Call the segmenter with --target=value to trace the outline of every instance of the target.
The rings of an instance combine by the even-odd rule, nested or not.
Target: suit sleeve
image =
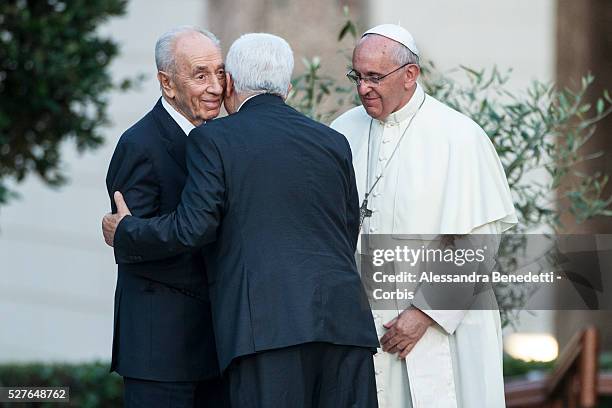
[[[162,259],[200,247],[216,240],[216,231],[221,219],[225,198],[225,185],[223,167],[221,156],[215,144],[201,128],[190,134],[186,151],[186,159],[188,175],[180,203],[174,212],[153,218],[145,219],[134,216],[127,216],[119,224],[115,234],[114,246],[116,261],[124,263],[137,263]]]
[[[135,216],[148,218],[157,214],[159,210],[159,196],[160,192],[159,183],[152,163],[142,146],[132,143],[120,142],[117,146],[110,163],[106,180],[107,189],[110,199],[112,212],[116,213],[116,207],[113,198],[114,191],[121,191],[131,211]]]
[[[352,154],[349,146],[348,151],[348,155],[347,164],[349,176],[349,185],[347,207],[347,228],[349,232],[349,236],[351,240],[351,244],[354,252],[356,251],[360,227],[360,219],[359,200],[354,170],[352,162]]]

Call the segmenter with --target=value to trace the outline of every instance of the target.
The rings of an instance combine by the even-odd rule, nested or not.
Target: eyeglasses
[[[379,75],[365,76],[363,77],[352,68],[346,75],[349,80],[354,84],[358,86],[363,82],[368,85],[373,86],[378,85],[383,79],[405,67],[413,64],[407,63],[403,65],[388,73],[383,75]]]

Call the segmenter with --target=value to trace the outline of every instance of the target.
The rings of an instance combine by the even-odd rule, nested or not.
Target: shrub
[[[82,408],[92,408],[96,407],[105,408],[122,407],[123,389],[122,377],[114,373],[109,375],[109,365],[100,362],[73,365],[69,364],[44,364],[40,363],[0,365],[0,387],[18,386],[63,387],[70,387],[70,406]],[[24,403],[19,406],[57,407],[58,403],[44,403],[40,405],[36,403]]]
[[[133,84],[128,79],[117,83],[110,78],[109,65],[118,54],[118,45],[110,39],[101,37],[96,28],[110,17],[124,15],[127,0],[5,0],[0,3],[0,206],[16,195],[8,186],[8,182],[21,182],[30,173],[38,175],[47,185],[60,186],[67,180],[61,159],[61,145],[66,140],[72,140],[80,152],[99,147],[103,140],[99,129],[109,122],[106,111],[108,93],[116,88],[126,89]]]

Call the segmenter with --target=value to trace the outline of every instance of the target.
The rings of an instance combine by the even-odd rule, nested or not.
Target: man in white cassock
[[[356,45],[352,60],[353,68],[347,75],[356,85],[362,104],[338,117],[331,126],[346,136],[351,146],[360,202],[365,204],[369,213],[364,219],[361,233],[366,234],[387,234],[400,242],[410,235],[431,235],[500,234],[517,223],[509,187],[501,163],[489,138],[475,122],[426,94],[417,81],[420,73],[418,49],[410,33],[397,25],[384,24],[367,31]],[[491,408],[504,407],[502,359],[502,340],[499,311],[492,307],[487,310],[430,310],[397,302],[396,310],[373,310],[382,348],[375,357],[378,398],[380,407],[399,407],[432,408],[436,407]],[[482,296],[493,296],[491,290]]]

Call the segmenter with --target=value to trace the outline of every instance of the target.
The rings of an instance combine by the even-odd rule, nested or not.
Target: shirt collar
[[[238,108],[237,108],[236,112],[238,112],[247,101],[253,98],[262,94],[263,93],[257,93],[248,97],[243,101],[242,102]]]
[[[170,115],[181,128],[186,135],[188,135],[190,131],[194,129],[195,127],[191,122],[180,113],[171,105],[170,105],[162,95],[162,105]]]
[[[398,124],[409,119],[411,117],[417,112],[425,95],[424,90],[418,82],[414,93],[410,99],[405,105],[395,112],[391,113],[388,117],[384,119],[379,121],[382,125],[386,124],[390,125],[394,124]]]

